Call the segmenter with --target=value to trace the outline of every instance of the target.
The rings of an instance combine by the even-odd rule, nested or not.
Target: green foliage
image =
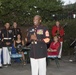
[[[60,0],[0,0],[0,16],[1,20],[3,23],[8,22],[12,23],[13,21],[17,21],[18,23],[22,25],[23,24],[27,24],[25,23],[31,24],[32,23],[32,19],[34,15],[38,14],[42,16],[43,20],[48,21],[46,20],[50,20],[50,18],[53,13],[53,11],[63,10],[62,9],[62,1]]]

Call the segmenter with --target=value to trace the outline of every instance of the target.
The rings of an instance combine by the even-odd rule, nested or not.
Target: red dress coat
[[[59,41],[62,42],[63,42],[64,30],[61,26],[57,27],[55,24],[52,28],[52,35],[53,37],[56,36],[56,33],[58,30],[59,34]]]

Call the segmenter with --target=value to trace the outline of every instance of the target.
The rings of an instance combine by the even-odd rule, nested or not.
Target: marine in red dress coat
[[[58,21],[56,21],[56,25],[52,27],[52,37],[57,36],[58,36],[59,40],[61,45],[58,58],[61,58],[62,52],[63,41],[64,31],[63,27],[60,26],[60,22]]]
[[[59,20],[58,22],[57,20],[56,25],[55,24],[52,28],[52,35],[53,37],[57,35],[59,37],[59,41],[62,42],[63,42],[64,30],[60,25]]]

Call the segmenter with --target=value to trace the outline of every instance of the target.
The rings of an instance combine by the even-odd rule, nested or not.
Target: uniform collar
[[[40,24],[36,26],[34,24],[35,29],[36,28],[43,25]]]

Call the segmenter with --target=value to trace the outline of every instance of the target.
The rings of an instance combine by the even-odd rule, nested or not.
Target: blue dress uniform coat
[[[18,34],[22,35],[21,32],[20,28],[12,28],[13,33],[13,37],[15,41],[17,37],[17,33]]]
[[[34,26],[28,29],[27,34],[27,40],[32,43],[31,44],[30,57],[33,58],[38,59],[39,58],[43,58],[47,56],[47,48],[46,44],[43,40],[43,39],[48,38],[49,38],[49,34],[48,30],[45,26],[41,25],[40,25],[36,27],[34,27]],[[30,40],[31,35],[35,33],[36,34],[37,40],[37,41]]]
[[[6,42],[10,42],[10,45],[8,45],[9,47],[12,46],[13,40],[13,33],[12,29],[8,28],[10,29],[3,28],[5,29],[2,29],[3,42],[3,46],[6,47],[7,47]]]

